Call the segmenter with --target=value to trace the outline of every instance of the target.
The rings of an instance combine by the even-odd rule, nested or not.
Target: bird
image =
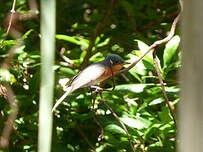
[[[72,79],[69,85],[64,89],[65,91],[65,92],[57,101],[53,107],[52,112],[56,109],[61,102],[71,93],[80,88],[85,87],[91,86],[98,83],[102,82],[107,79],[113,76],[113,72],[114,73],[120,70],[123,66],[124,65],[129,63],[125,61],[124,60],[123,58],[116,54],[111,54],[108,56],[102,61],[94,63],[88,66],[80,72],[75,76]]]

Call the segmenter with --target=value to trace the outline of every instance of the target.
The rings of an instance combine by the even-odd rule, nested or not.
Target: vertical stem
[[[42,61],[41,70],[41,78],[40,95],[39,116],[39,122],[38,143],[38,151],[41,152],[50,152],[51,150],[51,146],[52,126],[52,111],[51,113],[53,96],[54,80],[54,75],[53,66],[54,62],[55,42],[55,8],[56,8],[55,4],[55,0],[41,0],[41,63]]]
[[[10,12],[11,12],[10,19],[9,20],[9,24],[6,32],[7,36],[9,32],[11,27],[12,23],[13,16],[15,12],[16,0],[13,0],[12,8]]]
[[[155,67],[157,74],[161,87],[164,99],[165,99],[165,103],[168,107],[173,120],[176,126],[176,121],[174,112],[173,111],[173,107],[171,106],[166,92],[163,80],[161,73],[160,67],[159,65],[158,58],[155,53],[154,51],[153,58]]]

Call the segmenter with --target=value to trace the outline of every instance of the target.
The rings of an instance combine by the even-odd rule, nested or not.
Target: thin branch
[[[7,59],[6,57],[1,65],[1,68],[4,69],[8,69],[10,66],[11,61],[13,58],[15,54],[15,50],[23,45],[24,42],[22,41],[24,40],[18,39],[17,42],[8,52]],[[20,32],[19,35],[16,37],[20,37],[21,36]],[[16,36],[15,34],[14,38]]]
[[[91,110],[92,114],[93,114],[93,118],[96,124],[100,127],[101,133],[98,138],[99,140],[99,141],[103,138],[104,132],[103,128],[99,121],[96,119],[95,114],[96,111],[94,107],[97,95],[99,92],[96,92],[96,96],[94,98],[92,93],[91,91],[92,98],[93,106]]]
[[[60,62],[62,65],[70,67],[74,67],[74,62],[64,55],[65,49],[66,48],[61,48],[60,53],[60,55],[65,62]]]
[[[15,11],[16,0],[13,0],[13,3],[12,8],[10,12],[11,12],[10,16],[9,23],[6,33],[7,36],[9,32],[12,24],[12,21]]]
[[[10,107],[10,112],[8,117],[6,121],[2,132],[0,138],[0,148],[5,148],[9,146],[9,142],[13,127],[15,123],[15,119],[17,118],[18,111],[18,107],[15,95],[10,85],[8,84],[1,84],[0,87],[0,95],[4,95],[5,99],[7,99],[8,102]],[[7,28],[6,35],[10,34],[15,40],[17,40],[16,44],[8,51],[8,55],[4,60],[0,67],[2,69],[9,69],[10,65],[11,62],[15,54],[15,50],[23,45],[24,41],[21,39],[19,38],[23,35],[20,32],[14,29],[12,29],[12,24],[15,24],[18,19],[19,21],[19,18],[16,20],[14,16],[15,14],[16,16],[15,12],[16,0],[13,0],[12,8],[10,12],[11,12],[9,19],[8,27]]]
[[[20,24],[18,24],[19,21],[23,21],[28,20],[34,18],[36,18],[39,13],[38,8],[37,10],[37,5],[36,0],[29,0],[28,3],[29,1],[29,5],[30,11],[29,9],[28,13],[19,13],[15,11],[16,4],[16,0],[13,0],[12,9],[11,9],[9,14],[7,16],[5,20],[5,27],[7,28],[6,31],[6,37],[9,34],[11,34],[11,36],[16,37],[19,35],[20,35],[20,31],[23,29]]]
[[[6,92],[5,91],[5,96],[8,101],[10,108],[11,113],[9,115],[5,123],[0,139],[0,146],[1,148],[5,148],[9,146],[9,142],[10,136],[12,132],[13,126],[18,113],[18,104],[17,106],[15,95],[12,89],[9,84],[4,84],[3,87],[5,88]],[[16,44],[8,51],[8,55],[6,59],[4,59],[3,63],[2,63],[0,68],[3,69],[9,69],[11,60],[13,59],[15,51],[18,48],[23,44],[23,42],[22,40],[18,40]],[[14,37],[16,36],[14,35],[13,35]]]
[[[179,23],[181,13],[183,8],[183,4],[182,0],[179,1],[181,9],[181,11],[180,12],[174,20],[171,27],[169,34],[164,39],[156,41],[150,46],[149,47],[147,51],[142,55],[141,55],[139,59],[138,59],[134,62],[128,67],[115,73],[115,75],[116,75],[127,72],[132,68],[140,61],[150,52],[159,46],[163,44],[169,42],[167,41],[171,40],[175,33],[175,32],[177,25],[178,21]]]
[[[155,67],[158,77],[161,87],[162,91],[165,101],[165,102],[169,109],[174,122],[176,125],[176,122],[175,115],[173,111],[173,107],[171,106],[166,92],[163,80],[161,74],[161,72],[159,66],[158,59],[156,55],[154,55],[153,58],[154,63]]]
[[[2,133],[1,137],[0,138],[0,146],[1,148],[5,148],[9,146],[9,141],[10,137],[13,127],[13,125],[18,113],[18,105],[17,105],[15,96],[13,92],[13,91],[9,85],[5,85],[7,92],[7,99],[9,103],[11,111],[11,112],[8,117],[8,118],[5,123]]]

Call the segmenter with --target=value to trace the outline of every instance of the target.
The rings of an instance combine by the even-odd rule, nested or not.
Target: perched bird
[[[82,87],[92,86],[93,85],[97,83],[99,83],[113,76],[113,73],[119,71],[123,66],[123,65],[127,63],[119,56],[115,54],[111,54],[110,56],[106,57],[103,61],[94,63],[90,65],[80,72],[74,77],[73,77],[72,81],[69,85],[65,90],[65,93],[61,97],[55,104],[52,110],[53,112],[56,108],[66,97],[67,96],[74,91]]]

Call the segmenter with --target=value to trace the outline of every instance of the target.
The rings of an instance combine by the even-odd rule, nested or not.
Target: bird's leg
[[[91,95],[93,100],[91,101],[93,101],[92,105],[93,103],[92,108],[94,110],[95,99],[96,97],[94,99],[93,92],[93,91],[90,85],[89,90],[89,91]]]
[[[111,90],[112,92],[115,88],[114,75],[112,68],[109,69],[111,69],[112,79],[113,85],[112,83],[113,87],[112,85],[112,90]]]
[[[90,88],[96,92],[100,92],[105,91],[111,92],[112,91],[104,88],[102,88],[98,86],[90,86]]]
[[[96,94],[99,94],[102,99],[102,91],[98,91],[100,92],[96,92]]]
[[[90,86],[90,92],[93,100],[92,104],[93,104],[92,108],[94,112],[95,111],[94,107],[97,95],[99,94],[102,99],[102,94],[103,88],[101,88],[97,86]],[[94,98],[93,94],[93,92],[94,90],[96,94]]]

